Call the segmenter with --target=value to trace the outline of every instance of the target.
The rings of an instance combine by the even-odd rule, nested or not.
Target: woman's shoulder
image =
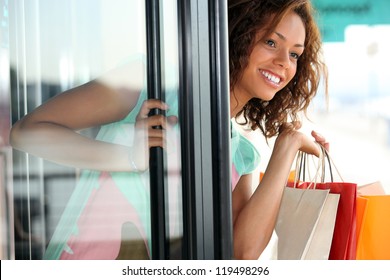
[[[232,125],[232,139],[231,143],[232,147],[232,159],[236,169],[239,175],[248,174],[255,170],[258,166],[260,162],[260,154],[257,149],[252,142]]]

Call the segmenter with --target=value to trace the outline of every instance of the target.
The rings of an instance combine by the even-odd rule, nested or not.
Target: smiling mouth
[[[281,78],[270,73],[266,71],[262,70],[259,72],[267,79],[271,82],[275,84],[279,85],[282,80]]]

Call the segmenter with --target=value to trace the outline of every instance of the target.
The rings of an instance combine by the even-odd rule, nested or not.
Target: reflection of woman
[[[158,146],[172,148],[170,144],[164,145],[166,132],[172,131],[172,125],[176,124],[177,109],[174,101],[167,99],[167,105],[155,100],[145,100],[145,91],[134,89],[133,84],[117,84],[113,75],[103,80],[91,82],[62,94],[43,105],[17,123],[13,128],[11,138],[14,147],[57,162],[96,171],[86,171],[69,205],[78,205],[78,209],[67,208],[62,223],[54,236],[48,249],[48,257],[79,258],[117,258],[120,246],[109,238],[117,240],[121,230],[135,233],[141,236],[149,236],[147,209],[148,193],[143,187],[139,171],[147,170],[147,147]],[[322,65],[319,59],[320,39],[309,2],[305,0],[262,0],[250,1],[230,0],[229,6],[230,79],[230,109],[231,117],[243,116],[246,123],[254,129],[259,128],[266,137],[278,136],[266,171],[261,182],[252,195],[251,174],[258,162],[258,154],[254,147],[232,127],[233,190],[232,201],[234,231],[234,250],[235,258],[251,259],[258,258],[270,239],[274,226],[284,185],[296,153],[300,150],[317,155],[319,151],[315,141],[327,146],[324,138],[313,131],[314,140],[298,131],[300,126],[296,113],[307,108],[318,87]],[[91,242],[91,237],[102,229],[96,226],[112,222],[109,217],[118,216],[119,222],[130,221],[130,227],[116,228],[114,235],[110,230],[101,234],[96,242]],[[96,141],[82,136],[74,131],[97,125],[103,125]],[[113,209],[119,210],[123,207],[135,214],[131,217],[104,210],[113,208],[104,204],[110,196],[122,206]],[[148,113],[153,107],[168,111],[168,119],[161,116],[148,117]],[[136,70],[136,81],[143,80],[142,71]],[[128,146],[131,137],[137,145],[136,149]],[[134,136],[129,134],[131,123],[135,128]],[[60,229],[64,225],[72,225],[69,231]],[[92,231],[85,227],[88,223],[95,227]],[[157,125],[161,125],[163,130],[152,129]]]
[[[161,130],[151,129],[157,125],[167,128],[177,122],[177,93],[172,90],[166,93],[168,107],[158,100],[147,100],[147,93],[144,86],[144,59],[135,59],[104,77],[68,91],[47,102],[26,116],[13,127],[11,139],[14,146],[50,160],[84,169],[81,177],[46,251],[45,258],[82,259],[148,258],[150,234],[149,202],[147,185],[148,176],[147,167],[148,146],[164,146],[164,136]],[[75,130],[101,125],[96,140],[84,137]],[[170,168],[178,165],[174,157],[176,144],[171,142],[177,140],[170,136],[168,151]],[[166,111],[168,123],[161,116],[147,117],[151,108],[159,108]],[[125,74],[125,79],[119,78]]]

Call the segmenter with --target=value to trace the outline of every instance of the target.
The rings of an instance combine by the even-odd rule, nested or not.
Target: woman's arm
[[[319,150],[317,144],[310,138],[295,130],[299,125],[298,126],[286,127],[277,138],[273,151],[266,170],[260,184],[248,200],[248,194],[250,186],[250,182],[244,175],[233,193],[233,204],[240,200],[241,210],[237,207],[233,210],[234,228],[233,234],[234,244],[234,255],[236,259],[257,259],[266,247],[272,235],[277,217],[281,199],[287,178],[298,149],[319,156]],[[313,132],[313,136],[316,141],[327,146],[323,137]],[[241,191],[236,191],[237,188],[241,188]]]
[[[121,93],[113,90],[100,83],[93,81],[63,93],[55,97],[28,114],[14,125],[11,130],[10,141],[13,147],[54,162],[81,168],[88,168],[102,170],[123,170],[130,165],[124,156],[129,152],[127,147],[96,141],[83,136],[75,131],[117,121],[123,118],[134,105],[126,93]]]

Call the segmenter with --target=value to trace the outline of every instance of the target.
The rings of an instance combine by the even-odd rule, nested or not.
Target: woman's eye
[[[297,60],[299,59],[300,55],[296,53],[291,53],[291,57],[292,57]]]
[[[273,47],[275,47],[275,42],[272,40],[266,40],[266,42],[265,43],[270,46]]]

